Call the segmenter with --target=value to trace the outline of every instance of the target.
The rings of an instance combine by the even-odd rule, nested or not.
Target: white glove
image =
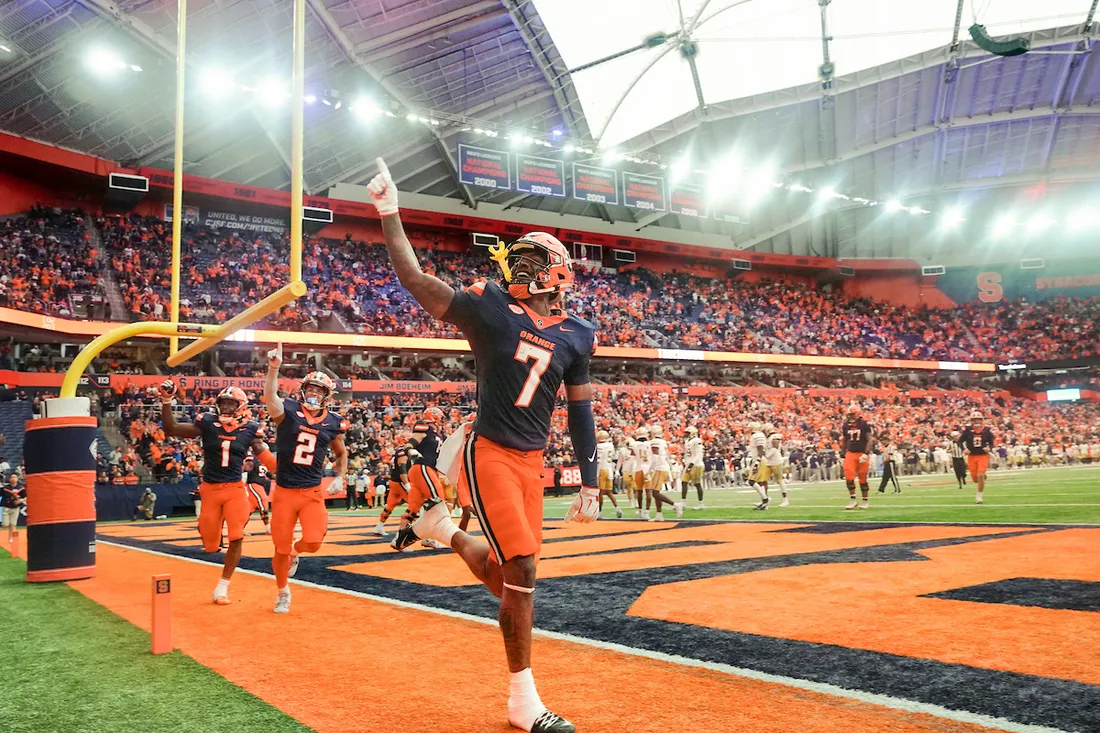
[[[387,166],[382,158],[375,158],[380,172],[370,181],[367,187],[368,193],[380,216],[392,215],[398,213],[398,190],[393,181]]]
[[[269,368],[272,369],[279,369],[281,365],[283,357],[282,343],[278,343],[276,347],[268,352]]]
[[[343,477],[336,476],[329,484],[326,489],[327,493],[334,496],[344,490],[345,484]]]
[[[869,458],[868,454],[864,453],[865,454],[861,454],[861,456],[859,459],[859,463],[864,463],[868,462]]]
[[[600,493],[598,489],[582,487],[567,513],[565,517],[565,522],[588,523],[596,521],[599,517],[599,497]]]

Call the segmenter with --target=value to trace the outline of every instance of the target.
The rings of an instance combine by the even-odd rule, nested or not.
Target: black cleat
[[[410,547],[420,541],[420,538],[413,532],[412,525],[410,524],[399,530],[391,542],[391,547],[400,552],[404,552]]]
[[[576,728],[573,724],[548,710],[545,710],[535,721],[530,730],[530,733],[575,733]]]
[[[762,500],[762,502],[755,507],[754,506],[754,510],[762,510],[760,511],[766,510],[770,502],[770,497],[767,497]]]

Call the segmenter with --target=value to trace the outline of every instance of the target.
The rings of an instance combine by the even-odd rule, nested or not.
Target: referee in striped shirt
[[[960,441],[961,435],[959,431],[955,430],[950,432],[950,441],[949,450],[952,460],[953,469],[958,483],[958,488],[962,489],[966,482],[967,467],[963,445]]]

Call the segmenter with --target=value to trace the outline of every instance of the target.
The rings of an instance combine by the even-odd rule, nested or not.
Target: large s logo
[[[981,302],[988,303],[998,302],[1002,300],[1004,293],[1002,285],[1002,275],[998,272],[982,272],[977,275],[978,298]]]

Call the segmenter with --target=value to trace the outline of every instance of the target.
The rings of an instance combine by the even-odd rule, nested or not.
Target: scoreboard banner
[[[573,163],[573,199],[585,201],[592,203],[615,205],[619,205],[618,182],[618,170]]]
[[[705,199],[704,187],[696,184],[678,183],[672,187],[670,199],[670,213],[703,219],[707,218],[707,209]]]
[[[559,198],[566,198],[564,162],[520,153],[516,155],[516,191]]]
[[[462,184],[492,189],[511,190],[511,173],[510,154],[506,152],[458,144],[459,178]]]
[[[632,173],[623,171],[623,203],[626,207],[656,212],[663,212],[667,210],[665,192],[665,182],[663,178]]]

